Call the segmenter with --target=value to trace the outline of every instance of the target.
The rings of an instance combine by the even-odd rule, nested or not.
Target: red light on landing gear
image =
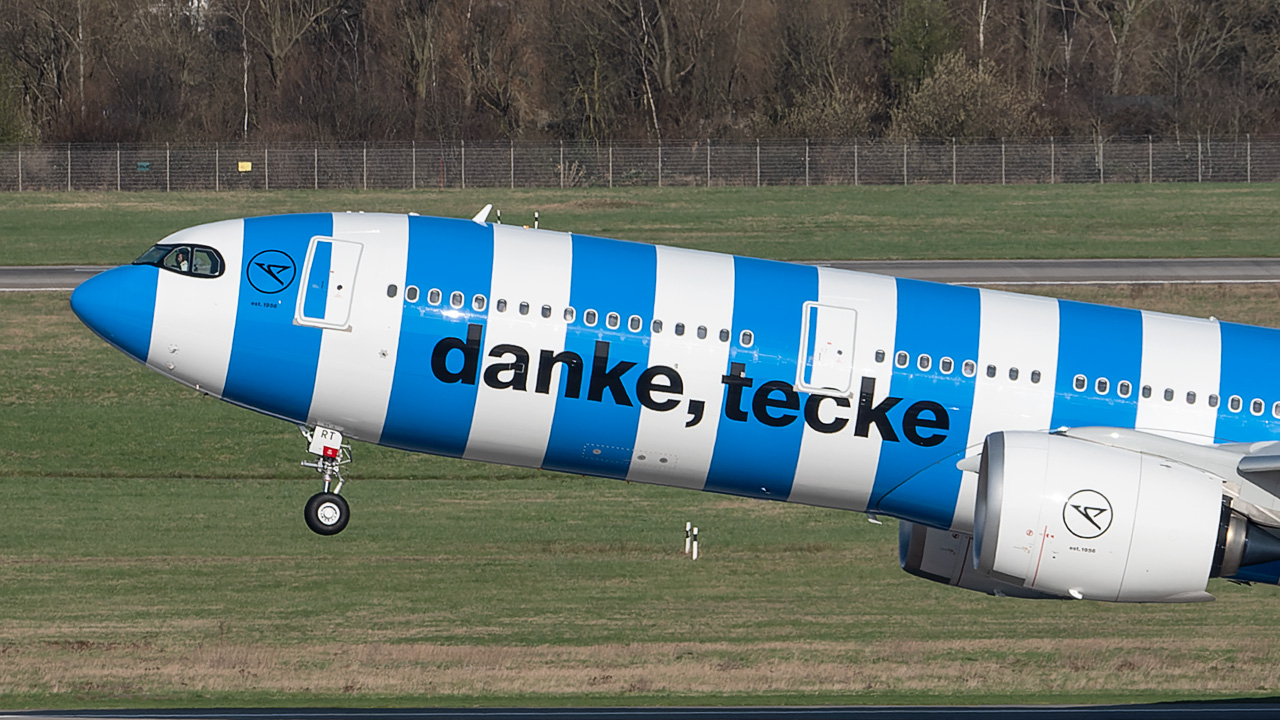
[[[323,456],[326,458],[337,458],[339,455],[339,448],[335,447],[323,447]]]

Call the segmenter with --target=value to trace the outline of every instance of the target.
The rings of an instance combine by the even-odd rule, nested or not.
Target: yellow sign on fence
[[[243,173],[252,171],[253,166],[252,162],[240,161],[238,164],[238,171]]]

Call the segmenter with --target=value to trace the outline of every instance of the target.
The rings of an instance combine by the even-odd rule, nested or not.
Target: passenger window
[[[1186,400],[1188,404],[1194,404],[1196,401],[1196,393],[1193,391],[1188,391],[1186,395]]]
[[[1128,398],[1131,393],[1131,384],[1127,381],[1120,381],[1117,386],[1118,395],[1122,398]]]
[[[1174,391],[1170,388],[1166,388],[1163,395],[1165,401],[1172,401],[1174,396]]]
[[[973,378],[976,374],[976,364],[971,360],[966,360],[962,365],[962,374],[966,377]]]
[[[719,332],[718,337],[721,342],[728,342],[730,337],[730,330],[722,328]]]
[[[885,359],[886,355],[885,350],[879,349],[875,351],[874,357],[876,363],[883,363]]]
[[[909,364],[909,354],[904,351],[899,351],[895,357],[895,363],[898,368],[906,368]]]
[[[1143,385],[1141,392],[1142,398],[1147,399],[1151,398],[1152,394],[1152,388],[1148,385]]]
[[[563,313],[564,320],[568,323],[572,323],[576,316],[575,309],[572,307],[566,307]]]
[[[606,324],[609,329],[617,329],[620,325],[620,317],[618,313],[611,312],[606,315]]]
[[[697,335],[698,339],[706,339],[707,335],[707,328],[704,326],[698,326],[697,331]]]
[[[674,327],[674,331],[677,336],[683,336],[685,331],[685,325],[682,323],[677,323]]]
[[[507,301],[504,299],[500,299],[496,302],[495,306],[498,312],[505,312],[507,308]]]
[[[659,319],[654,319],[651,323],[651,329],[654,334],[661,333],[663,328],[663,322]]]
[[[1098,378],[1095,383],[1095,390],[1098,395],[1106,395],[1109,390],[1109,381],[1105,378]]]
[[[584,322],[589,327],[594,327],[598,321],[597,312],[593,309],[587,309],[584,314]]]
[[[1038,384],[1041,380],[1042,376],[1040,370],[1033,370],[1030,376],[1030,379],[1033,384]]]
[[[549,305],[543,305],[541,308],[541,317],[549,319],[552,315],[552,307]]]
[[[521,302],[518,307],[519,313],[521,315],[528,315],[530,310],[530,306],[528,302]]]
[[[1233,412],[1240,412],[1242,405],[1242,399],[1238,396],[1230,396],[1228,404],[1229,409]]]
[[[463,306],[464,296],[462,292],[458,291],[451,292],[450,305],[454,308],[460,308]]]
[[[1210,408],[1216,408],[1219,404],[1219,396],[1216,394],[1210,394],[1208,398],[1208,404]]]
[[[750,347],[753,343],[754,337],[752,332],[748,330],[744,330],[740,335],[740,344],[744,347]],[[881,354],[881,359],[883,359],[883,351],[877,351]]]
[[[629,317],[628,326],[632,332],[639,332],[643,326],[642,319],[638,316],[634,315]]]
[[[1273,403],[1272,412],[1273,417],[1280,418],[1280,402]]]
[[[419,289],[415,286],[409,286],[405,292],[405,297],[408,302],[416,302],[419,298]]]
[[[931,366],[931,357],[927,354],[920,354],[917,359],[917,365],[920,371],[928,371]]]
[[[949,374],[953,372],[954,368],[953,360],[949,357],[942,357],[939,362],[939,369],[945,374]]]
[[[1087,386],[1087,378],[1083,375],[1076,375],[1073,380],[1073,388],[1079,392],[1083,392]]]
[[[428,303],[434,306],[439,305],[442,301],[442,291],[438,289],[434,288],[428,291]],[[412,296],[411,301],[417,299],[417,288],[411,288]]]
[[[1260,399],[1254,399],[1251,403],[1251,414],[1256,416],[1260,416],[1263,412],[1264,408],[1264,402]]]
[[[991,365],[989,364],[986,368],[986,376],[989,378],[994,378],[997,373],[997,369],[995,365]]]
[[[397,286],[394,284],[389,284],[387,290],[387,298],[395,298],[397,294],[398,290]]]
[[[1018,380],[1020,374],[1018,368],[1012,367],[1009,370],[1008,375],[1010,380],[1014,381]]]
[[[478,295],[473,296],[472,302],[472,306],[475,311],[480,312],[484,310],[487,302],[485,296],[477,294]]]

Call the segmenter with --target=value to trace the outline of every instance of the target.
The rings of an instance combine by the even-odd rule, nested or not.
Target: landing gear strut
[[[341,473],[341,467],[351,462],[350,445],[343,442],[342,434],[334,430],[318,427],[313,432],[302,426],[303,435],[309,440],[309,451],[318,457],[316,461],[302,462],[300,466],[312,468],[321,474],[324,482],[323,491],[311,497],[306,504],[304,512],[305,521],[312,531],[321,535],[334,535],[342,531],[349,522],[350,512],[348,502],[340,495],[344,482]],[[336,486],[331,485],[336,479]]]

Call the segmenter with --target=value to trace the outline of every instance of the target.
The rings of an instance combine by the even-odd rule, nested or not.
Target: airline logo
[[[468,324],[466,338],[446,337],[437,342],[431,353],[431,372],[441,383],[475,385],[480,382],[493,389],[529,392],[531,376],[534,393],[550,394],[553,372],[560,365],[564,399],[582,399],[585,385],[585,400],[632,407],[637,403],[650,410],[667,413],[684,405],[687,416],[685,427],[694,427],[702,421],[707,403],[703,399],[682,398],[686,383],[677,369],[659,364],[637,370],[637,363],[623,360],[611,361],[609,341],[596,340],[589,368],[579,353],[543,349],[535,353],[517,344],[496,344],[487,355],[495,360],[480,371],[484,328],[478,324]],[[732,422],[757,422],[769,427],[786,427],[800,420],[817,432],[834,435],[851,427],[857,437],[868,437],[872,426],[886,442],[901,442],[901,438],[920,447],[933,447],[944,441],[950,428],[950,416],[940,403],[924,399],[907,406],[896,426],[890,414],[904,399],[891,396],[875,401],[875,378],[863,377],[857,412],[851,412],[850,398],[809,392],[804,400],[789,381],[775,380],[760,382],[748,375],[744,363],[733,362],[721,381],[724,388],[723,416]]]
[[[265,294],[275,294],[290,288],[296,274],[296,266],[291,256],[278,250],[266,250],[256,254],[246,266],[246,279],[254,289]]]

